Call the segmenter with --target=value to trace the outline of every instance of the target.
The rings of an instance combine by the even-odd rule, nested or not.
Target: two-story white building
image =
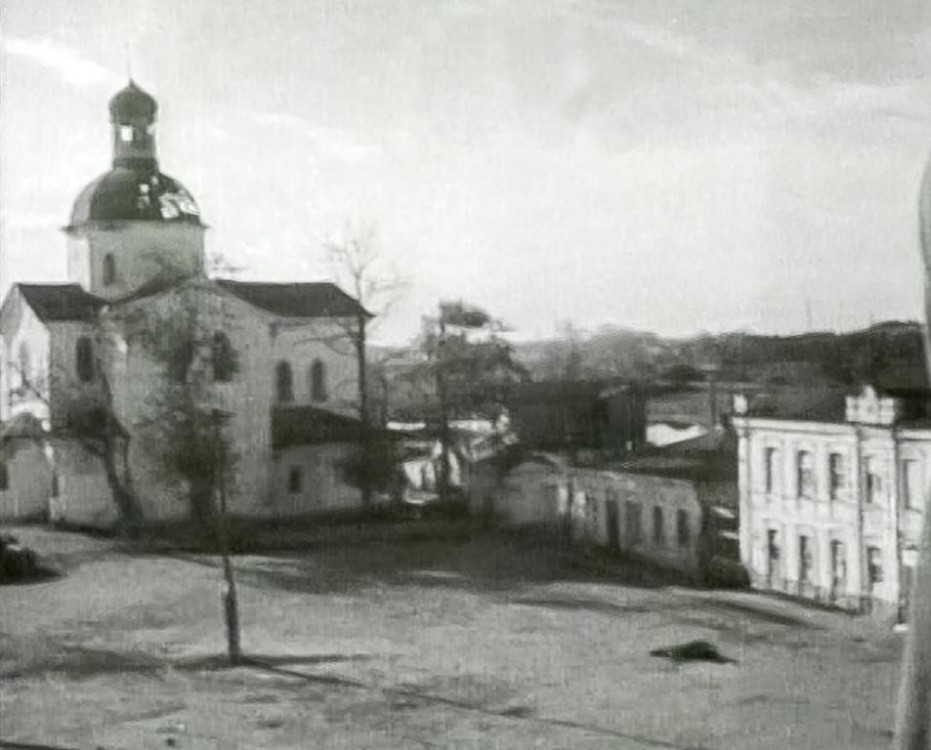
[[[166,432],[153,422],[166,416],[162,396],[167,381],[179,379],[172,362],[153,357],[153,338],[171,345],[172,336],[185,337],[184,320],[196,320],[196,338],[207,342],[205,361],[191,361],[191,372],[200,368],[200,400],[230,416],[225,428],[235,457],[235,476],[228,489],[230,511],[245,516],[283,516],[346,508],[359,503],[360,493],[345,483],[342,468],[359,434],[352,413],[358,398],[358,368],[350,331],[368,316],[357,301],[331,283],[260,283],[207,278],[204,263],[204,226],[195,200],[179,182],[160,171],[155,149],[156,100],[132,83],[109,101],[114,153],[112,168],[79,193],[66,229],[69,284],[14,284],[0,310],[0,518],[42,515],[82,525],[109,526],[118,518],[105,463],[84,438],[96,411],[105,406],[127,438],[121,469],[131,477],[145,520],[158,521],[183,518],[189,511],[184,484],[167,472],[161,459]],[[180,382],[190,377],[186,364]]]
[[[740,547],[742,560],[756,587],[805,597],[855,610],[891,613],[904,617],[919,542],[931,452],[931,422],[928,418],[928,392],[879,392],[869,385],[856,395],[833,394],[803,408],[750,408],[745,398],[737,397],[734,422],[739,438]]]

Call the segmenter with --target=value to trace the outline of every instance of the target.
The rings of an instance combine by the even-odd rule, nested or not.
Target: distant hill
[[[928,385],[924,367],[923,336],[919,323],[891,321],[878,324],[867,329],[847,333],[815,332],[788,336],[766,335],[739,332],[675,339],[627,330],[603,330],[591,336],[580,336],[572,340],[555,340],[517,345],[517,355],[535,378],[546,379],[574,374],[583,378],[621,377],[650,380],[662,379],[688,368],[699,372],[710,366],[716,366],[719,380],[765,383],[780,385],[812,385],[825,383],[850,384],[867,379],[890,380],[889,386],[922,387]]]
[[[925,369],[922,327],[916,322],[888,321],[855,332],[814,332],[785,336],[745,333],[703,334],[685,338],[664,338],[653,333],[606,326],[591,334],[568,330],[563,337],[515,344],[515,357],[527,368],[533,380],[588,380],[620,378],[670,386],[693,384],[706,378],[709,368],[714,368],[718,382],[813,389],[853,385],[868,381],[887,388],[926,388],[929,384]],[[416,352],[396,346],[390,350],[372,349],[372,361],[390,360],[377,379],[389,394],[388,412],[417,412],[430,397],[426,391],[403,382],[403,373],[417,357]]]

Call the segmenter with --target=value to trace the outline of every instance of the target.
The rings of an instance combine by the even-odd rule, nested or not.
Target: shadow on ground
[[[232,668],[227,654],[211,654],[190,658],[173,659],[161,658],[142,652],[123,652],[85,647],[45,643],[34,649],[31,657],[20,654],[15,667],[5,667],[3,663],[3,649],[0,649],[0,679],[14,679],[46,674],[56,674],[75,680],[87,679],[106,674],[157,674],[172,670],[186,672],[208,672]],[[240,666],[283,671],[285,667],[314,666],[372,659],[372,655],[363,653],[335,653],[302,655],[284,654],[275,655],[259,654],[247,654],[242,657]],[[301,677],[308,676],[300,672]]]
[[[0,576],[0,586],[11,586],[28,585],[47,582],[56,580],[62,577],[63,573],[49,566],[41,565],[35,569],[12,577]]]
[[[472,591],[499,593],[517,590],[525,586],[562,582],[610,583],[643,588],[689,584],[682,576],[609,555],[588,555],[557,536],[540,533],[507,533],[473,529],[467,533],[421,538],[387,538],[371,541],[363,546],[336,546],[313,549],[298,553],[288,552],[236,559],[237,575],[243,582],[295,592],[316,594],[345,593],[372,586],[401,586],[440,587]],[[216,565],[216,558],[186,557],[205,564]]]

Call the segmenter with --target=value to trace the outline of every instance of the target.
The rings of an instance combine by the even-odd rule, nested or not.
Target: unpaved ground
[[[232,670],[224,668],[217,560],[203,556],[166,556],[130,552],[109,541],[35,529],[15,532],[68,571],[52,582],[0,587],[0,739],[82,748],[719,748],[872,748],[888,745],[900,650],[899,638],[866,622],[749,593],[700,592],[664,585],[635,569],[615,569],[608,575],[570,564],[550,548],[486,534],[432,541],[377,542],[362,546],[318,548],[311,552],[238,558],[244,648],[257,664]],[[696,638],[712,641],[736,664],[675,664],[649,656],[649,650]]]

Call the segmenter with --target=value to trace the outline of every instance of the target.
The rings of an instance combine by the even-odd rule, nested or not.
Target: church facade
[[[109,102],[114,154],[112,168],[78,194],[66,232],[68,284],[14,284],[0,309],[0,518],[42,516],[79,525],[106,527],[118,522],[113,480],[133,491],[145,522],[180,520],[190,516],[190,487],[198,472],[173,471],[169,456],[184,436],[170,429],[173,413],[221,414],[223,440],[235,457],[227,485],[229,512],[241,516],[279,517],[350,508],[361,502],[360,492],[346,481],[344,468],[358,443],[358,376],[353,334],[370,316],[357,302],[332,283],[256,283],[208,277],[205,268],[204,237],[206,229],[195,201],[181,183],[160,171],[155,142],[156,101],[132,82]]]

